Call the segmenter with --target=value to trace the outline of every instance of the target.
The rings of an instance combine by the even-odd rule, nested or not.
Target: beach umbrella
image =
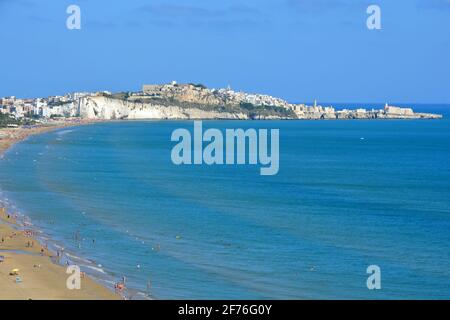
[[[10,275],[18,275],[18,274],[20,270],[16,268],[11,270]]]

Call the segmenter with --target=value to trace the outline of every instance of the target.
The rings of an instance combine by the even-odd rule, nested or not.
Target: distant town
[[[347,109],[337,110],[332,106],[323,106],[315,103],[311,105],[290,103],[282,99],[268,95],[233,91],[230,87],[222,89],[209,89],[201,84],[179,84],[174,81],[172,83],[157,85],[144,85],[141,91],[113,93],[108,91],[92,92],[81,92],[69,93],[62,96],[52,96],[44,98],[23,99],[12,96],[0,98],[0,113],[12,121],[6,125],[14,126],[27,121],[44,122],[64,118],[105,119],[254,119],[309,119],[314,120],[329,119],[432,119],[441,118],[441,115],[425,113],[415,113],[412,108],[403,108],[387,105],[382,109]]]

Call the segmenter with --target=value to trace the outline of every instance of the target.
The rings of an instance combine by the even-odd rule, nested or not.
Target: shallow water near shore
[[[109,283],[126,276],[128,287],[146,293],[147,283],[151,282],[151,295],[156,298],[257,299],[335,298],[344,299],[374,298],[449,299],[450,295],[450,128],[448,106],[425,106],[417,111],[444,113],[444,120],[334,121],[203,121],[204,128],[273,128],[280,129],[280,172],[274,176],[260,176],[258,166],[174,166],[169,155],[174,144],[170,139],[172,131],[178,128],[193,129],[192,121],[137,121],[104,123],[59,130],[32,137],[12,147],[0,162],[0,186],[10,208],[26,215],[52,244],[64,247],[68,259],[75,261],[87,271]],[[379,265],[382,273],[382,290],[370,291],[366,286],[368,265]]]

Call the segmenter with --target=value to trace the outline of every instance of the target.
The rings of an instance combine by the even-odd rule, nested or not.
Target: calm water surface
[[[69,258],[104,281],[111,283],[125,276],[129,287],[145,293],[148,280],[152,284],[151,295],[157,298],[240,298],[245,299],[294,298],[450,298],[450,120],[433,121],[204,121],[204,128],[280,128],[280,170],[277,176],[259,176],[259,166],[174,166],[170,160],[172,130],[180,127],[192,129],[191,121],[161,121],[108,123],[65,129],[32,137],[10,149],[0,163],[1,196],[13,210],[27,215],[52,243],[65,248]],[[374,264],[380,266],[382,273],[382,291],[369,291],[366,287],[366,267]],[[447,112],[449,107],[423,106],[424,111]]]

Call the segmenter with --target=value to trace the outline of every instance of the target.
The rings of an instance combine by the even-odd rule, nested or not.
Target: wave
[[[80,257],[66,252],[65,255],[70,258],[74,260],[80,261],[86,263],[94,263],[93,261],[88,259],[82,258]]]
[[[61,130],[56,132],[57,135],[59,136],[67,134],[75,131],[75,129],[68,129],[64,130]]]
[[[101,268],[88,265],[84,265],[81,267],[85,267],[98,272],[106,275],[107,273]]]

